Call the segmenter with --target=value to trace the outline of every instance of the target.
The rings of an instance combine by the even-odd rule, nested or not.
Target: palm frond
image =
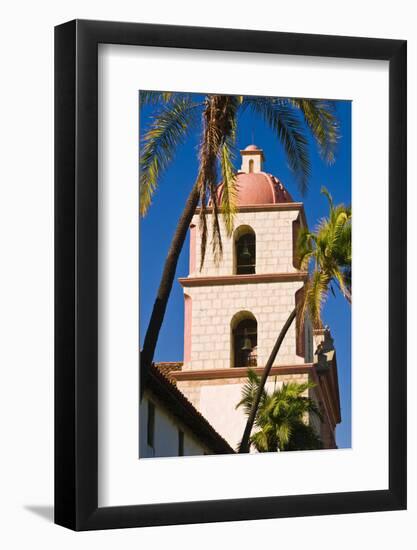
[[[201,245],[200,272],[203,268],[207,244],[207,217],[206,213],[211,191],[217,180],[217,167],[216,160],[221,138],[220,132],[215,120],[215,109],[212,98],[209,96],[206,100],[206,105],[203,117],[204,125],[202,142],[200,148],[200,164],[198,177],[198,181],[200,193],[200,203],[201,205],[199,223],[201,236]],[[213,205],[213,218],[217,216],[217,200]]]
[[[200,209],[199,223],[200,239],[200,271],[202,270],[204,263],[206,253],[207,245],[207,237],[208,233],[207,220],[207,214],[206,216],[207,210],[206,205],[202,202]],[[200,194],[200,202],[202,201],[201,196],[201,191]]]
[[[215,265],[218,265],[222,257],[223,251],[223,247],[222,243],[220,226],[219,221],[219,215],[218,202],[217,191],[215,183],[210,182],[209,189],[211,198],[212,208],[212,237],[211,242],[213,254],[213,258]]]
[[[251,435],[250,442],[255,448],[258,452],[267,452],[273,450],[277,450],[272,448],[273,445],[271,441],[271,430],[265,429],[261,429]]]
[[[320,411],[314,400],[304,394],[316,386],[311,382],[302,383],[288,382],[282,384],[281,387],[269,394],[264,388],[255,419],[255,431],[251,434],[250,442],[258,452],[268,452],[280,450],[287,450],[299,423],[303,423],[306,415],[316,415],[321,419]],[[251,368],[248,372],[248,378],[242,390],[242,398],[236,408],[243,406],[245,414],[249,415],[257,391],[260,383],[260,378]]]
[[[321,422],[323,420],[323,416],[321,411],[319,407],[316,402],[313,399],[309,398],[304,398],[306,403],[305,404],[306,411],[308,412],[310,416],[312,415],[316,416]]]
[[[328,291],[328,287],[331,279],[329,274],[320,270],[314,270],[306,284],[304,303],[302,307],[302,315],[304,316],[308,310],[308,312],[312,323],[315,328],[321,327],[322,323],[321,317],[322,307],[326,299]]]
[[[349,281],[349,277],[347,281],[345,278],[345,275],[341,270],[336,267],[333,270],[333,277],[336,281],[342,294],[348,301],[349,302],[351,302],[350,294]]]
[[[236,406],[236,409],[243,406],[245,414],[248,415],[250,412],[257,390],[259,386],[260,379],[256,373],[253,369],[248,369],[247,380],[241,391],[242,398]],[[263,395],[265,398],[266,394],[264,389]]]
[[[210,198],[212,209],[212,246],[215,263],[221,259],[222,247],[221,235],[218,217],[217,174],[217,162],[222,160],[223,145],[229,146],[234,139],[235,135],[237,109],[241,100],[241,96],[231,96],[209,95],[206,99],[203,119],[204,125],[203,136],[200,149],[200,164],[198,180],[200,189],[200,197],[201,205],[200,218],[201,240],[201,251],[200,272],[204,264],[207,242],[207,225],[205,208]],[[233,214],[225,211],[229,219],[228,224],[232,226]]]
[[[346,237],[350,232],[350,227],[348,213],[342,209],[336,216],[335,218],[333,241],[337,247],[342,239],[344,232]]]
[[[321,325],[321,311],[323,303],[327,296],[328,290],[334,292],[331,283],[334,282],[346,299],[351,303],[351,208],[342,204],[335,206],[332,197],[326,188],[322,186],[321,193],[326,196],[329,206],[329,216],[321,219],[315,231],[311,232],[306,228],[301,229],[297,241],[297,255],[300,259],[302,268],[307,269],[314,260],[314,265],[310,271],[309,278],[305,286],[304,298],[300,310],[300,317],[303,323],[304,315],[309,314],[313,323],[316,327]]]
[[[184,93],[172,92],[166,92],[145,90],[141,90],[139,94],[140,104],[141,107],[145,105],[150,105],[165,104],[175,100],[188,98],[189,94]]]
[[[292,423],[287,420],[276,425],[275,430],[276,437],[279,442],[279,446],[280,450],[284,450],[288,444],[290,440],[293,430]]]
[[[308,147],[308,141],[300,118],[290,104],[275,98],[252,96],[246,96],[243,101],[243,107],[249,107],[253,112],[262,117],[265,122],[276,134],[285,150],[289,166],[296,176],[300,191],[303,196],[307,192],[308,180],[311,171]]]
[[[221,153],[220,160],[222,175],[222,180],[221,211],[226,230],[226,233],[229,238],[233,234],[234,224],[234,218],[237,212],[237,197],[238,195],[236,185],[236,172],[234,168],[232,160],[233,154],[230,143],[230,140],[225,140],[221,148]]]
[[[292,436],[286,447],[285,451],[310,450],[315,450],[323,448],[323,444],[320,438],[312,427],[313,426],[308,425],[301,421],[294,423]]]
[[[291,101],[303,114],[306,124],[310,129],[318,145],[320,156],[329,163],[333,163],[335,159],[335,152],[337,144],[340,138],[340,124],[336,115],[335,108],[335,102],[327,100],[315,99],[292,99]]]
[[[320,192],[321,194],[325,195],[329,203],[329,204],[330,214],[333,208],[333,200],[331,195],[327,188],[324,186],[322,186]]]
[[[316,236],[305,227],[304,227],[299,230],[296,245],[296,249],[297,257],[300,263],[300,268],[304,270],[308,268],[309,261],[314,254],[316,241]]]
[[[160,176],[170,163],[179,144],[183,142],[189,129],[195,121],[196,112],[194,103],[190,100],[176,99],[169,106],[165,106],[155,115],[149,128],[143,137],[140,158],[140,215],[145,215],[151,203],[153,195],[157,187]]]

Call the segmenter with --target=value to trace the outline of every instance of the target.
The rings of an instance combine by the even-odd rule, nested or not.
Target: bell
[[[249,263],[251,259],[251,254],[249,250],[246,242],[245,241],[243,249],[241,253],[241,259],[245,261],[247,263]]]
[[[241,349],[241,351],[249,352],[252,351],[252,346],[250,338],[247,335],[246,330],[245,332],[245,337],[244,335],[243,345]]]

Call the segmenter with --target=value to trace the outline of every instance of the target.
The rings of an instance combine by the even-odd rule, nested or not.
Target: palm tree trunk
[[[250,436],[256,416],[261,397],[265,386],[265,384],[271,370],[272,366],[288,330],[296,316],[296,308],[294,308],[281,330],[265,366],[257,391],[256,395],[249,414],[242,439],[239,449],[239,453],[249,453],[249,442]]]
[[[185,206],[180,218],[166,258],[158,291],[144,340],[144,344],[140,356],[141,388],[143,389],[144,376],[148,368],[151,364],[153,360],[158,339],[175,275],[178,261],[182,248],[186,238],[187,232],[199,200],[199,188],[197,181],[187,199]]]
[[[335,280],[336,283],[339,290],[343,296],[348,302],[350,305],[352,302],[352,296],[351,291],[347,288],[346,287],[344,288],[341,287],[337,280]]]
[[[345,290],[343,293],[343,294],[345,298],[348,302],[350,305],[352,302],[352,296],[350,291],[346,289]]]

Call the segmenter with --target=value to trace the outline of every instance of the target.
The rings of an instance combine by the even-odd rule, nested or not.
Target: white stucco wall
[[[233,379],[189,381],[178,381],[179,388],[210,423],[213,427],[223,438],[227,440],[231,447],[236,450],[242,437],[247,418],[242,407],[235,409],[242,397],[242,389],[247,380],[243,378]],[[269,394],[280,388],[284,382],[295,382],[302,383],[308,381],[308,374],[296,374],[294,375],[283,375],[270,378],[265,387]]]
[[[178,430],[184,431],[184,456],[194,456],[198,455],[211,454],[206,446],[195,437],[172,413],[167,410],[159,400],[149,392],[145,392],[139,408],[139,458],[178,456]],[[147,442],[148,403],[150,399],[155,406],[154,448],[150,447]]]

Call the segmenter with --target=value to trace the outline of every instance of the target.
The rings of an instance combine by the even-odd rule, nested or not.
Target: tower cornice
[[[304,211],[304,206],[302,202],[283,202],[281,203],[264,204],[246,205],[242,205],[237,208],[238,213],[239,212],[280,211],[290,211],[295,210],[300,211],[300,210]],[[207,206],[204,210],[208,213],[212,211],[212,206]],[[200,213],[202,207],[197,207],[195,211],[196,213]]]
[[[289,282],[306,281],[308,277],[308,272],[302,271],[294,271],[296,272],[282,273],[252,274],[238,275],[214,276],[191,277],[179,278],[178,281],[184,287],[212,286],[225,285],[248,284],[280,282]]]
[[[248,367],[231,367],[221,369],[217,368],[197,370],[186,369],[170,372],[169,375],[172,379],[176,381],[212,380],[242,378],[247,378],[248,374]],[[273,366],[270,372],[270,376],[311,373],[315,370],[315,365],[312,363],[301,363],[303,364],[281,365]],[[250,370],[254,371],[257,375],[261,376],[265,368],[260,366],[258,367],[251,367]]]

